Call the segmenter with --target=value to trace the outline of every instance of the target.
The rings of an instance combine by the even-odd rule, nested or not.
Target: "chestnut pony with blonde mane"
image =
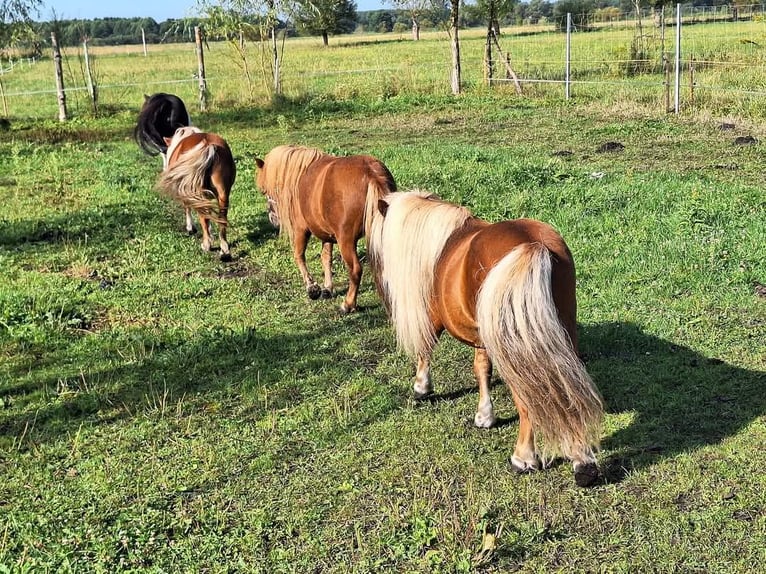
[[[166,165],[157,182],[157,187],[169,196],[183,205],[187,212],[192,209],[198,213],[203,236],[201,246],[206,252],[211,249],[210,221],[218,223],[221,253],[220,258],[224,261],[230,260],[231,257],[226,235],[228,222],[227,217],[230,192],[236,177],[236,166],[230,149],[226,141],[216,134],[206,133],[193,126],[178,128],[172,138],[164,138],[167,145],[167,158]]]
[[[474,421],[477,427],[491,427],[496,421],[489,389],[493,364],[510,389],[519,414],[519,436],[511,461],[515,471],[526,472],[541,468],[534,434],[538,431],[544,440],[543,461],[560,454],[573,461],[576,483],[584,487],[594,483],[599,475],[593,450],[598,448],[603,412],[601,397],[577,355],[575,269],[571,253],[561,236],[550,226],[540,221],[521,219],[491,224],[475,217],[467,210],[420,191],[389,195],[378,203],[382,217],[376,218],[367,242],[376,282],[385,301],[401,348],[418,362],[414,388],[417,398],[431,394],[430,358],[439,336],[445,330],[457,339],[475,348],[473,370],[479,386],[479,402]]]
[[[262,159],[256,159],[256,184],[267,199],[269,219],[291,242],[294,257],[310,299],[331,298],[333,289],[332,260],[333,243],[337,244],[349,275],[349,287],[340,309],[344,314],[356,310],[358,291],[362,276],[362,267],[357,252],[357,243],[369,230],[372,219],[376,217],[378,199],[397,190],[394,178],[384,164],[371,156],[363,155],[340,157],[324,153],[316,149],[299,146],[283,145],[273,149]],[[322,243],[321,257],[324,277],[321,289],[309,272],[306,263],[305,253],[310,235],[316,236]]]

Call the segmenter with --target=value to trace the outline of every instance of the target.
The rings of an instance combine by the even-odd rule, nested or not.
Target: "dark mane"
[[[184,103],[180,98],[174,95],[165,93],[157,93],[146,98],[138,117],[137,124],[134,130],[134,139],[144,152],[150,155],[155,155],[167,152],[167,146],[162,137],[172,137],[176,129],[191,125],[191,121]]]

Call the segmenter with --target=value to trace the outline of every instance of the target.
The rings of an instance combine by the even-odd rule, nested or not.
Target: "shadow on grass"
[[[26,436],[30,445],[60,440],[81,426],[107,424],[160,408],[173,413],[180,403],[193,412],[205,412],[208,404],[215,403],[237,410],[249,404],[244,419],[258,420],[268,412],[294,407],[307,397],[334,396],[339,381],[348,381],[348,373],[359,367],[359,358],[343,350],[348,334],[339,329],[264,336],[252,329],[237,333],[225,328],[213,328],[203,333],[190,334],[187,339],[180,332],[164,332],[159,336],[151,332],[138,331],[122,336],[119,344],[112,342],[109,349],[92,349],[91,353],[100,353],[100,364],[118,363],[115,368],[81,367],[81,374],[54,372],[52,365],[72,363],[72,348],[49,354],[45,374],[3,385],[0,394],[6,411],[0,410],[0,434],[7,438]],[[39,407],[15,413],[7,408],[26,402]],[[10,375],[22,379],[29,369],[20,367]],[[264,393],[268,395],[267,408],[259,398]],[[76,348],[83,343],[74,340],[71,345]],[[365,363],[373,368],[374,359]]]
[[[588,370],[604,397],[607,411],[613,413],[635,413],[629,425],[604,439],[602,447],[615,453],[602,463],[607,481],[620,481],[630,470],[643,468],[657,461],[719,442],[736,434],[758,417],[766,413],[766,373],[732,366],[715,357],[706,357],[692,350],[644,333],[637,325],[623,323],[609,323],[582,327],[580,331],[581,350],[585,357]]]
[[[101,246],[106,252],[136,236],[138,227],[143,227],[167,220],[167,211],[156,209],[156,204],[134,201],[126,201],[123,203],[110,205],[106,208],[95,206],[71,213],[44,219],[31,219],[0,226],[0,247],[16,247],[26,244],[37,244],[44,243],[53,244],[69,241],[87,241],[92,244]]]

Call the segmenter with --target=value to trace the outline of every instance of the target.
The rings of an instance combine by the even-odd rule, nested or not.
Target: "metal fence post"
[[[676,91],[673,111],[677,114],[681,113],[681,4],[676,4],[676,80],[675,85]]]
[[[570,78],[571,68],[571,30],[572,24],[571,13],[568,12],[566,22],[566,51],[565,60],[566,58],[565,67],[565,96],[566,100],[570,100],[570,84],[571,76]]]

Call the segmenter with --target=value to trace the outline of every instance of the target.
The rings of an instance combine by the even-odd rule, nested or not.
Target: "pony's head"
[[[290,238],[292,235],[292,225],[297,207],[298,181],[311,163],[326,154],[317,149],[300,146],[288,145],[274,147],[263,159],[255,158],[255,178],[257,187],[267,200],[267,210],[270,223],[280,229],[280,233],[286,233]]]

